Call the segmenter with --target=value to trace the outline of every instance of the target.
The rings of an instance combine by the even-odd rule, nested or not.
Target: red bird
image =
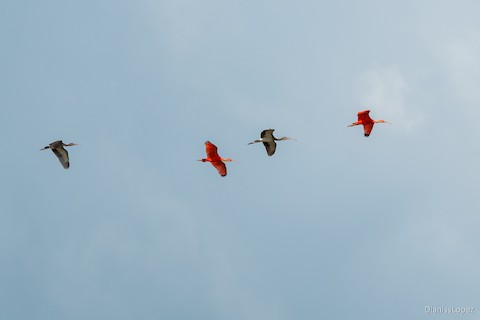
[[[208,162],[210,162],[217,170],[219,174],[223,177],[227,175],[227,171],[226,166],[224,162],[229,162],[236,161],[229,158],[222,158],[218,155],[217,151],[217,147],[209,141],[206,141],[205,144],[206,148],[206,152],[207,158],[201,159],[197,161]]]
[[[362,124],[364,128],[364,136],[367,137],[369,136],[372,130],[375,123],[386,123],[390,124],[389,122],[382,120],[374,120],[370,118],[369,114],[370,110],[364,110],[358,112],[358,121],[353,123],[347,127],[350,127]]]

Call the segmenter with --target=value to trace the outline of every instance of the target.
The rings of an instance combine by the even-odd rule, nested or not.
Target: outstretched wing
[[[57,157],[64,168],[67,169],[69,168],[69,158],[68,153],[62,146],[52,149],[52,150]]]
[[[364,123],[374,122],[373,121],[369,115],[370,110],[363,110],[358,112],[358,121]]]
[[[272,142],[263,142],[264,145],[266,149],[268,155],[271,156],[275,153],[276,147],[276,142],[274,141],[270,141]]]
[[[273,133],[274,129],[266,129],[268,130],[263,130],[261,133],[261,138],[264,139],[269,140],[273,140]]]
[[[227,171],[225,163],[224,163],[221,161],[212,161],[211,163],[217,170],[219,174],[223,177],[227,175]]]
[[[206,152],[207,158],[214,159],[220,158],[217,152],[217,147],[209,141],[206,141],[205,144],[206,148]]]
[[[368,137],[373,129],[374,123],[372,122],[370,123],[368,123],[363,125],[364,129],[364,136],[367,137]]]

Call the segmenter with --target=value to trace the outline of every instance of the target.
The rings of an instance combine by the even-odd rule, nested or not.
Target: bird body
[[[367,137],[370,135],[372,130],[375,123],[386,123],[390,124],[390,123],[384,120],[374,120],[370,118],[369,114],[370,110],[364,110],[358,112],[358,121],[353,123],[347,127],[350,127],[358,125],[363,125],[364,129],[364,136]]]
[[[229,162],[236,161],[230,158],[223,158],[218,155],[217,148],[214,144],[209,141],[205,141],[206,153],[206,158],[198,160],[199,161],[206,162],[210,162],[217,170],[219,174],[223,177],[227,175],[227,171],[226,166],[224,162]]]
[[[64,168],[64,169],[68,169],[70,165],[69,162],[69,158],[68,153],[64,146],[73,146],[78,144],[73,143],[65,144],[60,140],[58,140],[53,142],[41,149],[39,150],[42,150],[51,149],[53,152],[57,157]]]
[[[287,137],[277,138],[274,137],[273,134],[274,129],[266,129],[268,130],[263,130],[261,133],[261,138],[248,143],[248,145],[261,142],[263,143],[266,149],[268,156],[272,156],[275,153],[276,149],[276,142],[274,141],[289,140],[295,140],[297,139]]]

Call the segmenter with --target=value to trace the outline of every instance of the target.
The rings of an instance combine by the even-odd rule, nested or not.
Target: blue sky
[[[0,93],[2,153],[0,179],[0,319],[477,319],[480,308],[480,253],[478,186],[480,78],[480,3],[476,1],[302,1],[38,1],[5,1],[0,2]],[[195,161],[205,156],[204,140],[217,144],[220,155],[240,161],[227,164],[228,176],[222,179],[211,165]],[[280,141],[275,156],[268,158],[262,145],[246,145],[267,128],[276,128],[275,135],[295,137],[299,141]],[[369,108],[374,119],[385,119],[393,125],[377,125],[367,140],[359,127],[347,128],[356,118],[357,111]],[[69,148],[71,167],[65,171],[51,151],[38,150],[56,139],[81,145]],[[424,312],[426,306],[476,307],[477,313],[466,315],[432,315]]]

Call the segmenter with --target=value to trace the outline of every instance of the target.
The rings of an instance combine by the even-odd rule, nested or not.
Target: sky
[[[480,2],[475,0],[289,1],[285,0],[67,1],[4,0],[0,2],[0,142],[3,149],[0,166],[0,319],[391,319],[478,319],[480,315],[480,242],[479,227],[480,91]],[[220,155],[240,161],[227,164],[228,175],[222,179],[210,164],[195,161],[204,157],[206,139],[217,145]],[[262,144],[246,145],[272,127],[277,137],[290,136],[299,141],[280,141],[274,156],[268,157]],[[71,168],[65,171],[50,150],[38,151],[56,139],[81,144],[68,148]],[[376,124],[370,138],[365,138],[361,127],[348,128],[360,110],[371,109],[370,116],[393,124]],[[425,310],[429,307],[477,308],[469,314],[434,314]]]

